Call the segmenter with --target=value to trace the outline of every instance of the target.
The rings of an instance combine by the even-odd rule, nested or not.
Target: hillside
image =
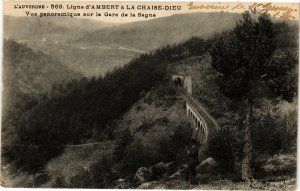
[[[116,67],[122,66],[127,63],[132,59],[137,57],[142,53],[139,51],[125,46],[110,44],[111,43],[105,44],[101,42],[95,45],[91,45],[85,42],[79,43],[75,43],[73,41],[90,32],[101,29],[108,28],[117,24],[88,19],[74,18],[51,18],[44,17],[40,18],[16,17],[5,15],[4,18],[4,39],[13,39],[20,43],[26,43],[31,48],[36,51],[41,51],[56,57],[62,64],[87,77],[103,75],[108,71],[112,71]]]
[[[105,29],[101,29],[90,33],[78,39],[78,42],[83,42],[91,44],[112,44],[125,45],[146,51],[150,51],[154,49],[159,48],[168,44],[173,44],[181,42],[194,36],[198,36],[206,39],[217,33],[228,30],[230,30],[234,27],[237,20],[241,18],[241,14],[215,13],[192,13],[190,14],[181,14],[145,21],[125,24]]]
[[[205,53],[200,56],[193,57],[182,60],[171,64],[168,70],[169,74],[174,74],[190,76],[192,77],[193,96],[211,113],[213,117],[217,119],[221,126],[229,122],[236,114],[237,110],[236,104],[240,103],[229,99],[222,94],[216,82],[217,80],[217,75],[216,71],[212,68],[211,64],[211,58],[209,53]],[[287,114],[295,111],[297,104],[297,100],[294,98],[294,102],[290,103],[286,101],[282,101],[278,103],[271,100],[262,99],[259,106],[271,107],[275,105],[280,108],[280,110],[284,111],[283,113]],[[277,50],[274,55],[274,57],[278,57],[283,53],[282,50]],[[291,51],[298,52],[294,48],[290,48]]]
[[[100,44],[97,46],[88,46],[81,44],[68,43],[86,34],[93,31],[116,25],[112,23],[108,23],[100,21],[88,19],[63,17],[59,18],[45,17],[40,18],[28,17],[17,17],[5,15],[4,18],[4,39],[13,39],[20,43],[25,43],[35,51],[42,51],[42,52],[56,57],[64,66],[84,75],[89,76],[103,74],[117,66],[123,65],[123,62],[129,62],[131,58],[135,57],[135,52],[125,51],[111,51],[111,47],[103,46]],[[120,63],[122,59],[122,65]]]
[[[224,111],[228,110],[228,105],[231,104],[231,101],[223,95],[221,93],[216,83],[217,75],[215,71],[211,66],[211,58],[208,52],[200,56],[188,58],[171,64],[169,70],[170,73],[182,75],[191,76],[192,80],[193,96],[209,110],[213,116],[217,119],[219,123],[222,122],[222,116],[224,117],[225,114]]]
[[[124,130],[130,129],[130,133],[133,138],[132,142],[140,141],[146,152],[146,159],[144,155],[129,155],[124,157],[137,158],[136,166],[147,161],[152,165],[165,159],[164,155],[167,150],[173,156],[172,152],[177,151],[169,148],[175,131],[185,132],[189,132],[189,123],[185,117],[184,102],[181,98],[174,94],[174,90],[161,87],[159,88],[154,88],[148,92],[138,101],[122,116],[114,121],[113,131],[114,136],[117,137],[124,133]],[[118,138],[114,141],[98,142],[94,144],[70,145],[66,146],[63,152],[57,157],[49,161],[46,167],[45,173],[38,173],[36,183],[38,187],[75,187],[79,188],[83,187],[94,188],[93,176],[95,165],[104,158],[109,160],[112,163],[110,167],[115,174],[118,170],[122,162],[118,163],[114,162],[114,150],[118,144]],[[32,183],[32,176],[21,173],[8,176],[7,185],[17,187],[25,185],[31,187]],[[165,150],[161,150],[163,146],[167,146]],[[185,145],[183,143],[181,147]],[[116,175],[120,176],[121,174]]]
[[[3,84],[4,88],[2,102],[3,100],[2,115],[2,146],[8,142],[13,141],[16,135],[14,131],[14,123],[21,117],[19,116],[49,92],[54,84],[62,84],[82,76],[80,74],[64,66],[55,58],[40,52],[36,52],[24,45],[10,40],[4,40],[3,69]]]
[[[69,184],[70,182],[75,183],[76,179],[76,176],[83,174],[85,170],[89,170],[99,160],[106,157],[107,159],[111,160],[112,155],[114,147],[114,143],[111,141],[106,142],[100,142],[96,144],[86,145],[72,145],[66,146],[63,153],[59,157],[55,158],[48,163],[45,171],[47,173],[37,173],[36,178],[37,176],[36,183],[38,187],[48,188],[51,187],[59,186],[57,181],[59,179]],[[32,187],[32,178],[34,177],[24,173],[19,172],[11,174],[6,174],[4,181],[6,187]],[[3,173],[7,172],[7,167],[5,170],[1,169]]]
[[[132,147],[138,141],[143,151],[139,151],[140,155],[138,153],[134,154],[124,154],[124,161],[127,161],[127,156],[136,161],[135,163],[128,163],[130,168],[134,166],[139,167],[138,165],[147,161],[150,166],[162,160],[165,153],[161,152],[162,144],[169,144],[176,129],[181,128],[187,128],[188,123],[185,116],[182,99],[178,99],[175,95],[164,94],[162,90],[154,88],[132,106],[121,118],[115,120],[114,135],[117,137],[127,129],[130,129],[132,140]],[[78,160],[83,160],[92,163],[100,160],[100,158],[104,156],[103,154],[89,161],[85,158],[95,157],[95,153],[85,155],[77,156],[76,162],[71,162],[75,156],[73,155],[78,152],[71,152],[72,156],[67,160],[61,160],[61,158],[66,158],[69,148],[66,148],[64,153],[59,157],[53,160],[58,164],[65,166],[64,164],[68,164],[68,169],[71,171],[67,173],[61,173],[60,167],[51,162],[48,164],[48,168],[52,168],[56,169],[55,175],[61,175],[66,178],[66,182],[77,174],[78,176],[82,175],[82,171],[91,170],[88,166],[83,167],[86,162],[81,162],[81,173],[79,170],[73,171],[78,168],[76,166]],[[113,160],[110,167],[112,172],[119,172],[117,176],[122,176],[123,173],[117,171],[120,167],[119,166],[124,162],[116,163]],[[110,143],[104,148],[103,152],[109,152],[109,148],[115,145],[118,145],[118,138],[115,144]],[[110,158],[114,157],[111,152],[107,157]],[[157,92],[161,92],[162,95],[158,96]],[[84,150],[84,146],[78,149]],[[80,184],[84,184],[83,180]],[[128,150],[127,152],[132,152]]]
[[[144,133],[151,129],[148,128],[160,128],[154,126],[158,125],[171,125],[168,127],[161,127],[164,128],[172,128],[168,130],[176,128],[176,126],[182,122],[188,122],[185,116],[184,104],[184,100],[179,96],[171,89],[165,91],[159,88],[154,88],[149,92],[141,99],[132,105],[132,107],[122,116],[121,120],[118,120],[118,128],[124,129],[128,128],[132,133],[140,132],[138,133]],[[148,127],[145,126],[147,123]]]
[[[35,98],[40,95],[44,94],[50,90],[51,90],[53,84],[65,82],[74,79],[81,77],[81,75],[64,66],[55,58],[40,52],[35,52],[30,48],[23,44],[20,44],[14,41],[10,40],[4,40],[3,70],[4,75],[3,80],[4,85],[7,89],[4,93],[4,100],[6,107],[12,107],[9,105],[11,101],[16,102],[20,94],[30,96]]]
[[[44,17],[40,18],[26,17],[16,17],[12,16],[4,15],[4,38],[10,38],[15,39],[19,41],[28,43],[49,41],[53,43],[56,42],[64,42],[68,40],[75,39],[87,32],[89,32],[103,28],[113,26],[114,24],[98,21],[87,19],[75,18],[63,17],[59,19],[55,18],[51,18]]]

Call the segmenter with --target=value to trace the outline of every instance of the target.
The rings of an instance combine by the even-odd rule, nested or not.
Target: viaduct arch
[[[206,123],[202,117],[197,115],[193,108],[187,103],[186,104],[186,113],[188,118],[190,119],[193,132],[192,134],[192,138],[196,140],[197,140],[197,142],[201,144],[205,144],[207,142],[208,136],[207,124]]]

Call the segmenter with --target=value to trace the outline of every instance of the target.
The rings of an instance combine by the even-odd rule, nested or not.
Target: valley
[[[25,43],[34,50],[41,51],[54,56],[60,60],[63,64],[87,77],[103,75],[108,71],[112,71],[116,67],[121,67],[142,54],[170,44],[174,44],[182,42],[193,36],[201,36],[207,39],[219,31],[232,29],[236,21],[240,16],[237,14],[231,14],[225,15],[221,13],[211,14],[213,13],[196,13],[194,14],[176,15],[164,18],[125,24],[117,24],[107,23],[87,19],[71,18],[62,18],[60,22],[54,22],[55,18],[46,18],[28,20],[28,18],[19,18],[6,16],[4,21],[5,27],[4,35],[7,40],[11,38],[21,43]],[[209,19],[219,21],[213,24],[217,28],[210,28]],[[16,25],[20,29],[14,29]],[[39,28],[35,31],[31,29]],[[68,23],[66,26],[62,23]],[[139,15],[144,17],[147,15]]]
[[[84,43],[77,43],[59,42],[53,43],[49,42],[35,43],[37,42],[32,42],[27,44],[31,47],[35,47],[35,50],[43,51],[47,54],[53,55],[57,58],[69,68],[71,68],[76,71],[87,77],[97,76],[101,75],[105,75],[108,71],[112,71],[114,68],[121,67],[128,62],[133,59],[146,52],[123,44],[121,45],[116,44],[106,45],[107,44],[92,45]]]

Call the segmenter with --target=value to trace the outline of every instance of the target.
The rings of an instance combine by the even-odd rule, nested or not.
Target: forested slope
[[[64,66],[55,58],[40,52],[35,52],[30,48],[23,44],[20,44],[12,40],[4,40],[4,44],[3,67],[3,81],[5,89],[4,90],[4,100],[5,108],[14,108],[15,106],[12,102],[17,102],[22,100],[22,96],[26,96],[35,98],[50,91],[53,84],[66,82],[81,77],[81,75]]]
[[[3,69],[3,82],[4,90],[3,88],[2,123],[2,146],[6,145],[6,143],[12,141],[17,136],[15,132],[16,123],[26,111],[36,104],[52,90],[52,86],[56,84],[64,84],[73,79],[80,78],[80,74],[64,66],[55,58],[40,52],[35,52],[30,48],[23,44],[19,44],[13,40],[4,40]]]

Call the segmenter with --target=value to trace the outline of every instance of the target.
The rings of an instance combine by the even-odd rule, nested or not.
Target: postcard
[[[218,190],[296,190],[298,77],[299,59],[299,3],[249,2],[228,2],[110,1],[62,1],[4,0],[3,31],[1,149],[1,186],[17,188],[86,188],[109,189],[177,189]]]

